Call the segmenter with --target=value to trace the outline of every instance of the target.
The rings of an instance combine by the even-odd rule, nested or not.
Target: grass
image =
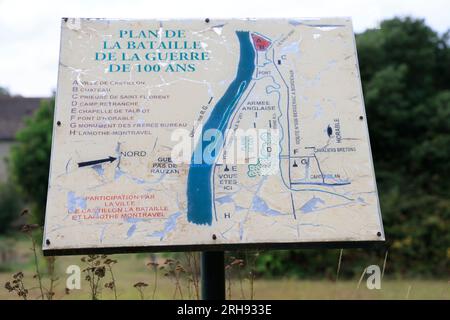
[[[400,280],[390,279],[387,274],[382,282],[380,290],[369,290],[366,286],[366,279],[362,280],[361,284],[358,289],[359,277],[351,280],[340,279],[336,282],[331,280],[273,279],[256,279],[253,284],[254,288],[254,298],[271,300],[276,299],[450,299],[450,283],[446,280],[406,279]],[[145,299],[151,299],[154,291],[154,274],[151,267],[146,265],[150,260],[150,254],[130,254],[109,256],[119,262],[113,266],[116,281],[117,295],[118,299],[141,299],[140,288]],[[37,279],[33,277],[35,270],[32,251],[29,249],[30,243],[24,240],[18,240],[15,247],[19,261],[13,263],[14,271],[0,271],[0,299],[18,299],[19,297],[10,293],[4,288],[4,284],[11,279],[14,272],[23,271],[25,275],[24,280],[25,285],[29,290],[29,299],[39,299],[40,293]],[[55,273],[58,279],[55,285],[55,294],[54,299],[90,299],[89,283],[84,279],[85,273],[81,273],[81,290],[72,290],[69,295],[65,293],[67,275],[65,271],[69,265],[79,265],[82,270],[85,265],[80,261],[80,256],[57,257]],[[159,270],[157,280],[155,299],[181,299],[180,290],[176,290],[175,282],[173,277],[164,276],[165,270]],[[231,287],[231,297],[234,299],[251,298],[251,281],[247,279],[243,280],[241,292],[241,284],[238,278],[232,278]],[[183,276],[180,282],[183,299],[194,298],[193,287]],[[111,289],[105,288],[104,284],[111,281],[108,271],[101,285],[100,299],[114,299],[114,293]],[[40,270],[46,270],[45,262],[41,257],[40,262]],[[49,277],[43,277],[44,287],[49,285]],[[149,285],[136,288],[133,285],[141,282]],[[158,255],[158,262],[162,263],[166,259]]]
[[[255,280],[255,299],[271,300],[284,299],[395,299],[450,299],[450,292],[449,285],[446,281],[428,280],[388,280],[383,281],[381,290],[370,290],[363,286],[357,289],[357,279],[341,281],[337,284],[331,281],[319,280],[299,280],[289,279],[267,280]],[[132,286],[140,281],[151,283],[151,275],[141,272],[133,272],[129,270],[120,270],[117,282],[117,289],[118,299],[140,299],[139,291]],[[68,296],[64,292],[64,279],[60,279],[56,286],[55,299],[89,299],[89,291],[87,283],[83,280],[81,290],[73,290]],[[156,293],[156,299],[173,299],[174,291],[174,284],[168,279],[160,276]],[[232,287],[232,299],[242,299],[239,285],[236,281]],[[114,299],[114,295],[111,290],[103,288],[100,295],[100,299]],[[17,299],[18,297],[8,293],[6,289],[0,288],[0,299]],[[145,299],[151,299],[153,287],[150,285],[143,290]],[[28,275],[25,279],[25,283],[30,286],[36,286],[35,280]],[[37,299],[40,293],[37,288],[31,291],[29,299]],[[0,273],[0,280],[2,284],[9,280],[10,274]],[[249,295],[248,283],[244,283],[246,291],[247,299]],[[180,298],[178,293],[176,299]],[[183,296],[187,299],[188,295]],[[184,292],[188,290],[183,288]]]

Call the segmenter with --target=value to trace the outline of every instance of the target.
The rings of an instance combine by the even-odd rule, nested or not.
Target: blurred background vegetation
[[[412,18],[396,18],[381,22],[380,29],[371,29],[357,35],[357,48],[376,175],[387,242],[387,247],[371,249],[345,249],[342,258],[341,277],[354,277],[370,264],[382,264],[388,249],[388,260],[386,272],[393,277],[408,277],[413,276],[445,278],[449,277],[450,239],[449,225],[450,209],[450,52],[449,32],[440,35],[427,26],[424,21]],[[54,99],[43,102],[39,110],[27,120],[26,127],[19,132],[9,160],[10,180],[7,185],[0,186],[0,232],[5,233],[17,230],[14,226],[22,204],[16,199],[23,199],[32,212],[33,223],[43,224],[45,208],[50,154]],[[289,276],[304,278],[332,278],[336,276],[336,265],[341,251],[321,249],[317,250],[290,250],[262,252],[255,261],[255,267],[259,275],[268,277]],[[246,254],[233,253],[238,257]]]

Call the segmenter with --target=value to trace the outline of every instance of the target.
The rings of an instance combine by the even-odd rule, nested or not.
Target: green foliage
[[[448,34],[440,36],[424,24],[423,20],[407,18],[384,21],[380,30],[369,30],[358,36],[357,41],[369,126],[386,235],[391,245],[391,259],[396,263],[391,267],[400,273],[414,273],[439,275],[444,276],[448,274],[448,262],[447,251],[450,244],[450,184],[447,176],[450,171],[450,53]]]
[[[12,178],[19,187],[26,200],[30,202],[32,206],[32,211],[35,222],[41,225],[43,225],[46,200],[48,180],[51,146],[54,100],[43,100],[40,107],[32,117],[26,120],[26,127],[17,133],[17,143],[13,146],[10,156],[10,168]]]
[[[259,274],[264,276],[287,277],[295,277],[306,278],[317,277],[321,279],[325,276],[327,278],[332,279],[336,272],[336,267],[339,256],[339,250],[316,249],[318,250],[282,250],[265,252],[260,255],[257,261],[257,267],[256,269]]]
[[[9,183],[4,184],[0,184],[0,235],[11,231],[11,226],[14,221],[18,218],[20,213],[21,207],[20,197],[15,186]]]

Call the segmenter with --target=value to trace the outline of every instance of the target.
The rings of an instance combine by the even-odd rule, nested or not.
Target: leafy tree
[[[20,189],[26,200],[30,202],[32,206],[32,212],[36,222],[43,225],[47,192],[49,169],[51,146],[54,103],[54,99],[49,100],[42,100],[40,108],[35,113],[32,117],[26,120],[26,125],[22,130],[18,132],[16,138],[17,142],[12,148],[10,156],[10,164],[11,176]]]
[[[445,173],[450,173],[450,63],[450,53],[448,33],[440,36],[426,25],[423,20],[407,18],[383,21],[380,30],[368,30],[357,37],[358,50],[375,165],[387,237],[391,245],[392,260],[398,265],[398,271],[402,273],[413,272],[444,275],[448,274],[448,262],[447,251],[450,244],[450,185]],[[409,265],[415,265],[409,270],[405,269]]]

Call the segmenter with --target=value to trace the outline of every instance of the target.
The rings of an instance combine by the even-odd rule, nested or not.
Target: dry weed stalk
[[[116,281],[114,275],[112,266],[113,267],[117,262],[117,260],[107,258],[104,260],[104,264],[108,270],[111,277],[111,281],[105,284],[105,287],[110,289],[112,290],[114,294],[115,300],[117,300],[117,294]]]
[[[152,301],[153,299],[154,301],[157,288],[158,270],[158,266],[160,265],[156,262],[152,262],[154,261],[147,263],[147,266],[152,268],[153,270],[154,275],[153,282],[154,280],[153,286]]]
[[[248,263],[246,264],[249,266],[248,277],[250,288],[250,300],[254,299],[255,292],[254,287],[254,283],[256,276],[256,262],[258,258],[259,254],[259,251],[255,251],[257,252],[251,253],[246,252],[246,259]]]
[[[225,266],[226,275],[227,281],[227,291],[228,299],[231,300],[232,296],[232,292],[231,288],[232,284],[232,275],[233,271],[237,266],[238,270],[237,271],[239,279],[240,284],[241,296],[242,299],[245,299],[245,294],[243,288],[243,283],[242,279],[241,270],[244,266],[244,260],[235,258],[236,257],[230,256],[230,263]]]
[[[185,255],[187,267],[187,271],[189,275],[188,280],[188,291],[190,291],[190,284],[191,282],[194,287],[194,295],[197,300],[201,299],[200,298],[200,287],[199,283],[200,283],[199,277],[200,273],[199,262],[199,257],[198,253],[192,252],[186,252]],[[188,296],[191,296],[190,292]]]
[[[165,271],[164,275],[172,280],[175,286],[174,294],[173,295],[173,299],[175,299],[178,291],[179,294],[181,299],[183,299],[183,294],[181,284],[181,276],[187,272],[185,270],[178,260],[170,259],[166,259],[162,267]]]
[[[25,286],[23,281],[24,275],[21,271],[13,275],[13,280],[11,281],[6,282],[4,287],[8,290],[8,292],[17,294],[17,295],[25,300],[27,300],[28,295],[29,291]]]
[[[33,253],[34,258],[34,262],[36,273],[35,277],[38,279],[38,283],[40,291],[40,297],[43,301],[45,298],[44,291],[42,281],[42,276],[39,267],[37,252],[37,248],[36,242],[33,236],[33,231],[37,229],[39,229],[39,225],[35,224],[26,224],[22,226],[21,231],[28,236],[31,241],[32,245],[31,249]],[[22,215],[25,214],[24,212]]]
[[[144,291],[144,290],[148,285],[148,284],[143,282],[140,282],[136,283],[132,286],[134,287],[138,290],[141,300],[145,300]]]
[[[50,284],[46,294],[48,300],[52,300],[55,295],[54,289],[55,285],[55,284],[58,279],[55,274],[55,267],[56,257],[47,257],[46,259],[49,278]]]
[[[101,292],[101,281],[105,276],[106,272],[106,268],[104,262],[108,257],[105,255],[89,255],[86,257],[82,257],[81,260],[83,263],[87,264],[87,267],[81,271],[86,273],[85,280],[88,281],[90,290],[91,298],[93,300],[98,300]]]

